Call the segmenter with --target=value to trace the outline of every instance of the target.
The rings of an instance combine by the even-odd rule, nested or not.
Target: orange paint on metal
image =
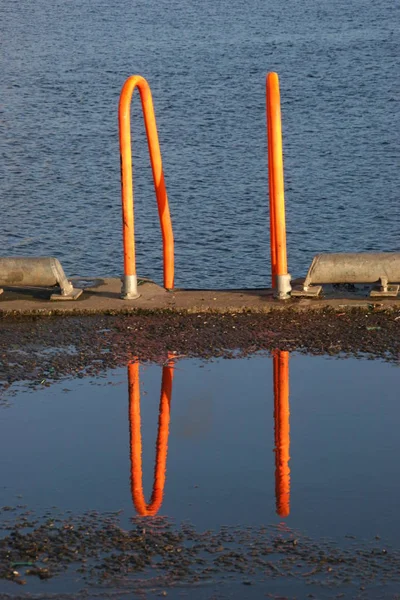
[[[289,419],[290,415],[289,396],[289,352],[285,351],[275,351],[273,358],[274,398],[275,447],[275,480],[276,508],[277,514],[283,517],[287,517],[290,512],[290,470],[289,466],[290,454],[290,426]]]
[[[132,168],[130,110],[131,100],[134,89],[138,88],[141,100],[150,157],[163,241],[164,283],[165,289],[174,289],[174,241],[165,182],[152,97],[149,85],[143,77],[136,75],[128,78],[121,91],[119,106],[119,126],[121,165],[121,181],[123,225],[124,265],[124,275],[136,275],[134,228],[134,205]]]
[[[150,503],[147,504],[144,496],[142,478],[142,443],[141,432],[139,362],[136,361],[128,365],[129,401],[130,442],[131,464],[131,492],[134,505],[139,515],[143,516],[156,515],[162,504],[166,475],[170,414],[170,405],[172,392],[173,372],[174,366],[171,360],[164,368],[163,366],[160,404],[159,411],[158,432],[156,446],[156,459],[153,488]]]
[[[267,74],[266,85],[268,152],[269,187],[270,207],[270,231],[271,253],[271,264],[273,287],[275,287],[275,275],[287,275],[286,225],[285,220],[283,161],[280,100],[279,81],[277,73],[272,72]]]
[[[268,151],[268,169],[269,197],[270,201],[269,204],[270,226],[270,245],[271,267],[271,274],[272,288],[276,288],[276,246],[275,223],[274,204],[272,200],[273,196],[273,180],[272,157],[272,152],[270,148],[271,138],[271,126],[269,114],[270,112],[269,103],[268,86],[267,88],[267,129]]]

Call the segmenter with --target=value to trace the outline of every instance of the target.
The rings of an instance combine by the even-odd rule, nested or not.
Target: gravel
[[[192,314],[163,311],[148,313],[142,312],[132,315],[105,315],[49,317],[2,318],[0,326],[0,384],[4,390],[17,380],[46,385],[52,381],[66,377],[82,377],[126,364],[137,357],[142,361],[165,362],[169,352],[181,356],[202,358],[248,356],[257,352],[269,352],[278,349],[314,354],[349,356],[364,356],[395,362],[400,361],[400,309],[377,310],[372,308],[368,310],[358,309],[338,311],[330,309],[306,312],[286,310],[262,314],[257,313],[223,314],[210,313]]]

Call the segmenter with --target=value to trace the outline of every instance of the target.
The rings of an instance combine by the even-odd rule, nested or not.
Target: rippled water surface
[[[24,0],[3,3],[0,9],[3,58],[0,125],[2,226],[0,240],[3,255],[57,255],[69,275],[119,275],[122,271],[122,257],[117,109],[120,88],[129,74],[140,73],[150,81],[153,92],[176,242],[176,285],[192,287],[266,286],[269,282],[269,258],[264,84],[267,71],[276,70],[281,79],[285,164],[289,266],[293,275],[304,274],[315,252],[323,251],[399,250],[399,53],[400,3],[385,0],[354,0],[269,2],[230,0],[191,2],[171,0],[96,1]],[[138,273],[162,281],[161,242],[138,98],[132,107]]]
[[[399,553],[398,509],[400,493],[397,465],[400,448],[399,435],[400,415],[398,402],[399,368],[377,361],[299,356],[281,352],[273,358],[257,357],[204,363],[183,359],[168,367],[133,365],[106,373],[105,377],[60,382],[51,387],[14,395],[1,407],[0,466],[2,474],[1,505],[23,504],[37,513],[52,507],[79,515],[91,509],[102,513],[121,510],[124,527],[135,514],[148,518],[147,528],[155,516],[172,518],[176,524],[190,521],[198,531],[219,530],[221,526],[260,527],[277,526],[295,536],[309,536],[315,548],[328,538],[340,548],[351,541],[359,549],[372,542]],[[283,578],[257,588],[258,592],[280,594],[289,582],[293,593],[303,589],[304,579]],[[227,597],[262,597],[245,595],[241,588]],[[317,597],[333,597],[323,588],[317,588]],[[390,597],[382,587],[381,594],[360,597]],[[388,572],[388,583],[393,585],[393,573]],[[353,598],[356,588],[345,597]]]

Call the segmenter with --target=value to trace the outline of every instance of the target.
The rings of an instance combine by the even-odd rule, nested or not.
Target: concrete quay
[[[140,297],[134,300],[121,300],[121,281],[117,278],[71,278],[75,287],[83,289],[82,294],[78,300],[58,301],[50,301],[50,295],[55,290],[47,288],[5,288],[0,298],[0,313],[2,317],[24,315],[119,314],[130,314],[140,310],[152,312],[167,311],[194,313],[198,312],[239,313],[247,312],[266,313],[273,311],[291,309],[302,311],[323,309],[329,307],[335,310],[358,308],[372,309],[370,307],[386,309],[400,308],[400,298],[370,298],[367,293],[349,293],[346,289],[337,291],[331,290],[324,296],[317,298],[293,298],[283,301],[274,299],[272,289],[204,290],[176,289],[170,292],[147,279],[139,279],[139,289]]]

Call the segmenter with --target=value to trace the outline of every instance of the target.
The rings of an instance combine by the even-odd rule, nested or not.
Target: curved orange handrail
[[[164,285],[165,289],[174,289],[174,241],[162,163],[155,116],[152,97],[149,85],[143,77],[135,75],[128,78],[124,84],[121,92],[119,104],[119,131],[121,162],[121,182],[123,225],[124,267],[125,276],[136,276],[135,246],[134,235],[134,215],[131,141],[130,108],[133,91],[137,87],[140,95],[144,119],[159,215],[163,241]]]
[[[276,511],[279,516],[286,517],[290,514],[290,470],[289,466],[290,454],[290,426],[289,419],[290,415],[289,396],[289,352],[279,350],[274,353],[273,360],[274,394],[274,412],[275,434],[275,479]]]
[[[136,361],[128,365],[129,401],[130,445],[131,469],[131,492],[134,505],[139,515],[144,516],[151,516],[156,515],[162,504],[166,475],[170,414],[170,406],[172,391],[173,371],[174,367],[171,361],[163,367],[161,393],[159,412],[158,431],[156,446],[156,459],[152,495],[150,501],[147,505],[144,495],[142,477],[142,450],[140,404],[139,363]]]
[[[270,232],[272,283],[274,288],[276,284],[276,275],[287,275],[286,225],[285,219],[283,160],[281,119],[279,80],[277,73],[272,72],[267,74],[266,83],[267,132],[268,136],[268,158],[269,180],[270,214]]]

